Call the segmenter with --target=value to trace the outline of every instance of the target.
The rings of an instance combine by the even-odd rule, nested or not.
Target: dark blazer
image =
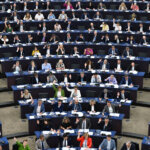
[[[59,136],[59,140],[58,147],[63,147],[63,140],[64,140],[62,136]],[[67,143],[69,144],[67,145],[71,147],[72,143],[71,141],[72,141],[70,137],[68,137]]]
[[[137,70],[138,70],[138,66],[139,65],[135,64],[134,69]],[[130,65],[127,70],[130,71],[132,68],[132,66]]]
[[[56,112],[62,112],[64,107],[63,103],[60,107],[58,107],[58,103],[55,103],[53,106],[53,111]]]
[[[84,74],[83,82],[87,82],[86,76]],[[78,76],[78,80],[76,81],[81,82],[81,76]]]
[[[108,52],[109,55],[112,54],[112,49],[110,48]],[[115,53],[117,54],[114,55],[118,55],[118,51],[119,50],[115,49]]]
[[[17,53],[16,51],[16,55],[19,57],[21,57],[21,54],[20,49]],[[23,51],[22,54],[23,58],[25,55],[25,53]]]
[[[121,149],[122,150],[127,150],[127,147],[125,142]],[[132,142],[130,149],[131,150],[136,150],[135,147],[135,146]]]
[[[103,111],[103,113],[109,113],[109,109],[107,105],[105,105]],[[112,103],[111,106],[113,110],[113,113],[115,113],[115,107]]]
[[[96,19],[97,17],[96,13],[93,17],[93,19]],[[102,18],[102,15],[100,13],[99,18]]]
[[[120,83],[121,84],[126,84],[126,82],[125,77],[123,77]],[[128,79],[128,85],[132,84],[133,83],[130,77]]]
[[[140,44],[142,44],[142,46],[145,42],[143,39],[141,39]],[[150,42],[146,39],[147,44],[148,43]]]
[[[102,122],[98,123],[99,129],[103,131],[112,131],[112,125],[110,121],[109,122],[107,126],[105,126],[105,122],[104,121],[100,121]]]
[[[127,92],[124,93],[125,99],[129,99],[129,93]],[[119,99],[123,99],[122,94],[121,96],[121,92],[120,91],[120,96],[116,98]]]
[[[82,14],[82,19],[85,19],[85,14]],[[90,17],[88,13],[87,14],[87,18],[90,19]]]
[[[38,84],[40,82],[41,82],[41,80],[39,76],[38,77],[38,83],[37,82],[35,77],[32,77],[31,79],[31,83],[34,84]]]
[[[109,98],[113,98],[113,93],[110,91],[107,92],[107,97]],[[102,98],[104,98],[104,92],[100,93],[99,97]]]
[[[34,107],[33,113],[36,114],[37,109],[38,105],[37,103]],[[40,112],[45,112],[45,108],[43,103],[41,106],[41,108]]]
[[[82,111],[82,108],[80,103],[79,102],[76,106],[77,111]],[[72,110],[74,110],[75,104],[74,103],[71,105],[69,105],[69,109]]]
[[[38,120],[40,121],[38,125],[38,129],[41,131],[46,131],[47,130],[54,129],[54,125],[53,124],[48,122],[48,124],[46,124],[45,125],[44,120]]]
[[[122,55],[125,57],[127,56],[127,51],[125,49]],[[130,48],[129,53],[130,54],[128,55],[133,56],[133,52]]]
[[[97,107],[97,104],[94,105],[94,109],[96,112],[100,109]],[[91,111],[91,105],[89,103],[87,111]]]
[[[30,64],[28,67],[28,71],[31,71],[32,70],[32,66]],[[37,69],[36,65],[34,68],[34,71],[38,70]]]
[[[109,63],[106,64],[106,69],[109,69],[110,67]],[[103,63],[102,61],[100,64],[100,69],[102,69]]]
[[[90,119],[86,118],[86,125],[87,129],[90,129],[91,125],[91,123]],[[83,119],[81,118],[78,123],[77,126],[78,129],[82,129],[82,127]]]

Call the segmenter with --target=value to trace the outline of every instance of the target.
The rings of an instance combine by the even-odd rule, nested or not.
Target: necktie
[[[44,150],[44,142],[42,140],[42,150]]]

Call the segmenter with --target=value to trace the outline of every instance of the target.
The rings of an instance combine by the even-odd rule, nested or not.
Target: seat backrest
[[[38,93],[38,98],[48,98],[48,93]]]
[[[106,55],[105,50],[97,50],[97,55]]]
[[[5,57],[12,57],[13,55],[13,53],[3,53],[2,56]]]
[[[91,90],[87,90],[86,93],[86,97],[96,97],[96,91]]]
[[[78,26],[78,30],[85,30],[85,26]]]
[[[16,80],[16,85],[23,85],[24,83],[24,78],[16,78],[15,82]]]
[[[78,64],[71,64],[71,69],[80,69],[80,65]]]
[[[139,52],[138,55],[140,57],[146,57],[147,56],[146,53],[142,52]]]

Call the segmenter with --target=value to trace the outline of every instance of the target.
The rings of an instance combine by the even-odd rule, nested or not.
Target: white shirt
[[[111,150],[111,141],[107,141],[108,145],[107,146],[107,150]]]
[[[119,64],[117,64],[117,70],[120,70],[121,69],[121,65]]]
[[[35,20],[40,21],[44,19],[44,18],[43,14],[39,13],[41,14],[36,14],[35,16]]]
[[[94,105],[91,106],[91,111],[95,111]]]
[[[50,49],[47,49],[46,54],[46,55],[50,55]]]
[[[133,65],[131,69],[133,72],[135,69],[135,67]]]
[[[106,64],[103,64],[102,66],[102,70],[106,69]]]
[[[41,107],[42,106],[38,106],[36,112],[39,113],[40,113]]]
[[[61,97],[61,91],[58,91],[57,93],[57,97]]]
[[[64,77],[64,82],[67,83],[68,83],[68,78],[66,77]]]
[[[113,110],[111,106],[109,108],[108,106],[109,112],[109,113],[113,113]]]

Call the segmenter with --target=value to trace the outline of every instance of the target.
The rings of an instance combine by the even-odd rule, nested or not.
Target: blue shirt
[[[42,70],[51,70],[52,68],[51,69],[51,64],[49,63],[45,64],[44,62],[42,65]]]

